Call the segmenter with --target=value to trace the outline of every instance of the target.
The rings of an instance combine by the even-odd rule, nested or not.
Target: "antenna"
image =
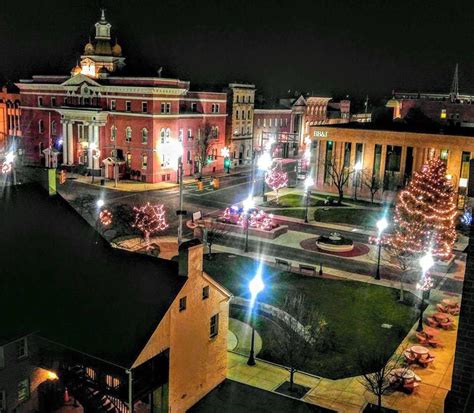
[[[456,101],[459,97],[459,83],[458,66],[458,62],[455,67],[455,70],[452,84],[450,93],[451,101]]]

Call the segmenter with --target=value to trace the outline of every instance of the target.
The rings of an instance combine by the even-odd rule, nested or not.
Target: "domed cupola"
[[[76,65],[71,71],[71,76],[74,76],[81,73],[82,69],[79,65]]]
[[[115,43],[115,44],[112,49],[112,55],[116,57],[120,57],[122,54],[122,49],[120,45],[118,44],[117,39]]]
[[[95,51],[95,48],[91,41],[91,40],[89,37],[89,42],[85,45],[84,50],[84,54],[87,55],[94,55]]]

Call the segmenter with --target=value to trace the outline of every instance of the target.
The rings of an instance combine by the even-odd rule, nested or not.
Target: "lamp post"
[[[266,203],[265,186],[265,178],[266,172],[270,167],[272,164],[272,160],[271,156],[269,152],[265,151],[259,158],[257,164],[258,168],[262,173],[262,201]]]
[[[92,170],[91,168],[92,181],[90,182],[94,183],[95,174],[94,172],[95,168],[94,170],[95,161],[99,159],[100,157],[100,151],[97,147],[97,146],[94,142],[90,144],[90,155],[92,158]]]
[[[248,252],[249,221],[250,210],[254,207],[254,202],[250,194],[249,197],[244,200],[243,203],[243,211],[245,215],[245,231],[246,229],[245,236],[245,245],[244,252]]]
[[[417,285],[417,289],[422,291],[420,306],[420,315],[419,322],[417,327],[417,331],[419,332],[423,331],[423,321],[424,303],[425,299],[429,299],[429,292],[433,285],[433,282],[431,278],[428,274],[429,269],[434,265],[434,261],[430,250],[424,256],[420,258],[419,263],[422,270],[422,276],[419,283]]]
[[[9,151],[6,155],[2,167],[2,173],[7,174],[12,171],[13,179],[13,185],[16,185],[16,180],[15,159],[15,154],[13,151]]]
[[[264,288],[264,284],[262,279],[261,270],[261,265],[254,277],[249,284],[249,289],[251,294],[250,311],[250,318],[252,329],[251,341],[251,345],[248,362],[246,363],[250,366],[254,366],[256,363],[254,354],[255,330],[254,310],[254,306],[256,299],[258,295]]]
[[[385,217],[382,217],[376,224],[378,231],[378,249],[377,268],[375,277],[376,281],[381,279],[380,274],[380,270],[381,250],[381,236],[383,232],[387,227],[388,223]]]
[[[355,172],[354,183],[354,200],[357,200],[357,188],[359,180],[359,174],[362,168],[362,165],[360,161],[359,161],[355,164],[354,168]]]
[[[169,153],[176,157],[175,162],[176,160],[175,168],[177,171],[178,180],[179,184],[179,203],[178,210],[175,212],[178,216],[178,232],[177,236],[178,246],[182,243],[183,223],[183,216],[186,215],[186,211],[183,208],[184,194],[183,196],[184,186],[183,177],[184,173],[183,158],[183,147],[181,142],[177,141],[172,145]]]
[[[308,223],[308,212],[310,200],[311,191],[310,187],[314,185],[314,181],[312,177],[308,176],[305,180],[304,182],[306,198],[305,217],[305,223]]]

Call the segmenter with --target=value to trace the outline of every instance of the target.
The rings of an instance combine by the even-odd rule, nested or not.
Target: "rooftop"
[[[125,367],[131,366],[186,281],[186,277],[179,277],[177,263],[113,248],[91,227],[58,195],[51,197],[40,187],[33,185],[25,185],[20,187],[8,188],[0,196],[0,215],[2,219],[2,236],[0,242],[3,287],[0,291],[0,342],[6,342],[30,332],[35,332],[44,337],[88,354]]]

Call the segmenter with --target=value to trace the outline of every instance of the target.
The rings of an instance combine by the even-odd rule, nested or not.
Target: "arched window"
[[[44,132],[44,121],[40,119],[38,122],[38,130],[40,134],[43,134]]]
[[[148,130],[145,128],[143,128],[142,131],[141,136],[142,134],[142,144],[147,144],[148,140]]]
[[[142,169],[147,169],[147,156],[146,154],[142,154]]]
[[[161,143],[164,143],[165,141],[165,130],[163,127],[160,131],[160,139]]]
[[[170,130],[168,127],[165,132],[165,142],[168,143],[170,142]]]
[[[179,129],[178,140],[179,142],[183,142],[183,129]]]
[[[117,128],[114,126],[112,126],[111,129],[110,139],[111,141],[115,141],[116,140]]]
[[[132,161],[132,157],[131,153],[127,153],[126,156],[126,163],[127,167],[129,167],[130,169]]]
[[[129,125],[126,129],[125,137],[125,141],[128,143],[130,143],[132,139],[132,130],[130,126]]]
[[[51,124],[51,135],[56,135],[57,132],[56,121],[52,121]]]

